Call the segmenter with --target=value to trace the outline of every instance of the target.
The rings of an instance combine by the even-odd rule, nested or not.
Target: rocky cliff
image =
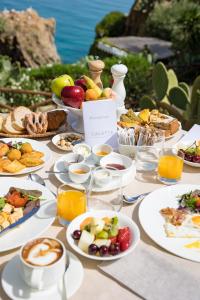
[[[9,11],[5,10],[2,12],[0,12],[0,19],[1,23],[0,30],[0,54],[7,55],[11,57],[13,61],[19,61],[23,66],[30,67],[35,67],[51,63],[59,62],[60,58],[57,52],[56,47],[54,42],[55,24],[55,19],[46,19],[39,16],[35,10],[31,9],[27,9],[26,11],[20,11],[20,12],[13,10]]]

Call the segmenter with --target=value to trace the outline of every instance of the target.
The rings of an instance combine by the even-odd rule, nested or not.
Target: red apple
[[[85,92],[87,89],[86,82],[83,78],[79,78],[81,79],[77,79],[75,82],[75,85],[82,87],[84,90]]]
[[[76,108],[80,108],[81,105],[84,100],[85,96],[85,93],[82,87],[78,86],[66,86],[62,89],[61,94],[61,98],[63,102],[66,106],[70,106]]]

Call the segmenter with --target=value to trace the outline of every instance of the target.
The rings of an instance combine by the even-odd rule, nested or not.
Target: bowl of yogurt
[[[106,168],[98,167],[93,171],[93,177],[94,181],[97,186],[102,187],[109,184],[111,180],[112,176],[110,170],[104,169]]]
[[[88,158],[91,154],[91,148],[88,144],[84,143],[78,143],[80,144],[76,144],[73,148],[73,152],[77,154],[81,155],[85,158],[84,159]]]

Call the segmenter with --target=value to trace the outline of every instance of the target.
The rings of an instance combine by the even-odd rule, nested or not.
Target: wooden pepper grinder
[[[101,79],[101,77],[100,77],[103,70],[105,66],[104,62],[101,60],[92,60],[94,61],[89,61],[88,64],[89,69],[91,74],[91,76],[94,82],[102,89],[103,89],[103,85]]]
[[[128,70],[128,69],[125,65],[121,64],[116,64],[111,67],[111,71],[113,78],[113,84],[112,89],[117,95],[116,101],[117,103],[117,107],[120,108],[125,108],[125,104],[126,92],[124,84],[124,79]]]

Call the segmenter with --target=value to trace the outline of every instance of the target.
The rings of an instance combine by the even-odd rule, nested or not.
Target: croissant
[[[41,134],[46,133],[48,126],[48,124],[47,113],[38,112],[40,113],[35,113],[27,114],[24,119],[24,121],[25,127],[27,131],[30,135],[37,134]]]

